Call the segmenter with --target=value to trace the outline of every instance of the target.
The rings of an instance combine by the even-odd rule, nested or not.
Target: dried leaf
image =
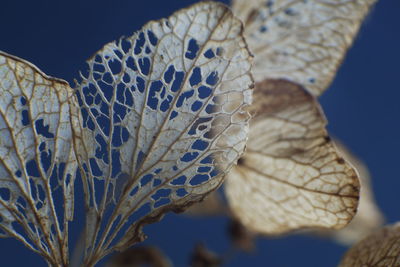
[[[68,266],[68,223],[73,217],[73,187],[77,165],[71,144],[72,136],[70,107],[68,102],[73,92],[67,82],[47,76],[30,63],[0,51],[0,227],[1,237],[13,237],[21,241],[29,248],[43,256],[50,265],[57,266]]]
[[[267,80],[257,86],[254,92],[254,105],[250,108],[259,114],[252,120],[246,153],[228,175],[225,189],[229,204],[236,217],[247,227],[256,232],[266,234],[280,234],[288,231],[302,228],[319,227],[338,229],[344,227],[354,216],[358,202],[359,183],[355,170],[338,154],[325,129],[326,121],[315,99],[300,86],[283,80]]]
[[[165,255],[158,249],[156,247],[148,246],[137,247],[128,249],[121,253],[119,253],[112,257],[109,263],[107,263],[106,267],[138,267],[142,266],[161,267],[168,267],[172,266],[172,265]]]
[[[374,266],[377,267],[400,266],[400,222],[390,226],[387,226],[364,239],[351,248],[345,255],[339,266],[344,267]]]
[[[364,17],[376,0],[328,0],[233,0],[233,11],[245,24],[245,36],[251,50],[255,56],[255,64],[253,70],[255,81],[260,82],[266,79],[286,79],[302,85],[314,95],[319,95],[329,86],[335,75],[338,67],[344,57],[345,53],[352,43]]]
[[[350,151],[342,144],[335,139],[335,143],[344,158],[354,166],[359,173],[361,186],[360,191],[360,197],[358,209],[356,214],[350,223],[344,228],[340,230],[322,232],[322,234],[327,234],[340,243],[347,245],[349,245],[359,241],[383,225],[384,219],[382,213],[375,202],[370,182],[370,175],[367,168],[360,160],[350,153]]]
[[[242,35],[242,26],[225,5],[212,2],[202,2],[177,12],[167,19],[150,22],[134,35],[108,44],[88,61],[89,70],[78,86],[78,98],[82,112],[77,130],[76,148],[87,196],[86,205],[88,209],[85,264],[89,266],[99,258],[114,250],[124,249],[136,242],[143,240],[144,236],[141,231],[143,225],[157,220],[168,210],[181,210],[202,199],[207,193],[216,189],[222,182],[225,174],[241,155],[247,138],[249,114],[244,108],[251,103],[252,79],[250,74],[251,58]]]

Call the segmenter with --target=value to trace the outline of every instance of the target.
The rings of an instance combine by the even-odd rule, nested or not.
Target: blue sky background
[[[330,132],[341,140],[368,165],[372,175],[376,199],[384,213],[389,224],[400,220],[400,176],[399,172],[400,132],[399,116],[400,112],[400,23],[398,16],[400,9],[400,0],[381,0],[366,20],[354,45],[347,57],[330,89],[323,96],[321,101],[328,120]],[[105,44],[124,35],[129,35],[137,30],[149,20],[169,16],[173,11],[196,2],[187,0],[154,0],[138,1],[120,0],[108,1],[104,0],[38,1],[24,1],[2,0],[0,22],[1,27],[0,50],[13,54],[34,63],[47,74],[67,80],[71,83],[88,58]],[[336,266],[346,249],[328,240],[306,236],[288,236],[274,239],[258,238],[257,249],[253,254],[238,253],[226,266]],[[224,217],[195,219],[171,214],[166,216],[162,222],[146,227],[145,231],[149,236],[147,244],[159,245],[177,266],[187,266],[188,255],[196,241],[204,241],[208,247],[217,252],[224,252],[229,246],[225,231],[227,221]],[[14,240],[3,238],[0,242],[0,266],[28,266],[45,266],[43,261]],[[71,234],[76,237],[79,233],[79,227],[74,223]],[[83,213],[79,208],[77,216]]]

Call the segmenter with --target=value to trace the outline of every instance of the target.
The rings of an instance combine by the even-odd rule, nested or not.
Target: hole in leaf
[[[122,65],[120,61],[116,59],[113,59],[109,61],[108,64],[113,74],[116,75],[120,73],[122,69]]]
[[[202,106],[203,103],[201,101],[197,101],[197,100],[192,104],[191,109],[194,113],[195,112],[199,110]]]
[[[23,106],[26,105],[27,101],[25,97],[21,96],[20,101],[22,106],[23,104]]]
[[[105,72],[102,77],[103,82],[109,85],[112,84],[114,80],[112,75],[110,74],[112,73],[106,72]]]
[[[139,92],[143,93],[145,88],[145,83],[144,79],[138,76],[136,77],[137,87],[139,91]]]
[[[161,199],[154,204],[155,209],[156,208],[160,208],[158,207],[164,206],[170,203],[172,201],[168,198],[163,198]]]
[[[194,59],[196,57],[198,50],[199,52],[199,47],[196,40],[191,38],[188,44],[187,52],[185,53],[185,57],[189,59]]]
[[[142,74],[146,76],[149,74],[150,68],[150,62],[149,58],[140,58],[138,62],[139,63],[139,67]]]
[[[141,187],[142,187],[149,183],[152,179],[154,177],[153,174],[148,174],[144,175],[140,180],[140,183]]]
[[[178,112],[174,111],[172,111],[169,119],[170,120],[174,119],[178,114]]]
[[[208,173],[211,169],[211,167],[207,166],[201,166],[203,167],[199,167],[197,170],[198,173]]]
[[[33,179],[29,179],[29,184],[31,192],[31,195],[32,199],[36,201],[37,199],[37,190],[35,182],[34,183]]]
[[[151,212],[151,208],[149,203],[147,203],[145,204],[135,211],[129,219],[129,222],[134,222],[138,220],[146,215],[150,212]],[[124,230],[120,231],[123,232],[123,231]]]
[[[52,151],[50,150],[46,151],[42,151],[40,154],[40,161],[41,165],[46,172],[48,171],[51,165],[52,153]],[[43,143],[44,145],[44,142]]]
[[[193,71],[189,79],[190,83],[191,87],[192,86],[196,85],[200,83],[202,79],[201,70],[199,67],[195,67],[193,70]]]
[[[37,187],[38,194],[39,200],[43,201],[42,202],[44,201],[46,197],[44,189],[42,185],[40,184],[38,184]]]
[[[179,96],[178,101],[176,103],[176,107],[178,107],[178,108],[182,106],[184,101],[187,99],[191,98],[193,96],[194,92],[194,90],[189,90],[191,91],[187,91],[183,93]]]
[[[135,71],[137,71],[137,68],[136,63],[133,57],[129,56],[126,61],[126,66],[131,69]]]
[[[158,200],[161,198],[165,198],[169,196],[171,192],[171,189],[168,189],[162,188],[158,190],[157,191],[157,192],[151,196],[153,199],[157,201]]]
[[[101,91],[107,100],[108,101],[110,101],[113,95],[114,87],[102,81],[100,81],[99,80],[98,85],[101,90]]]
[[[162,181],[159,179],[154,179],[153,182],[153,187],[155,187],[161,184]]]
[[[184,196],[188,195],[188,193],[185,189],[181,188],[176,191],[176,195],[180,197],[184,197]]]
[[[209,164],[213,163],[213,160],[211,155],[208,155],[208,156],[201,160],[200,163],[203,164]]]
[[[154,34],[152,31],[147,31],[147,33],[150,43],[154,46],[156,46],[157,45],[158,39]]]
[[[189,135],[193,135],[196,134],[198,128],[199,128],[203,125],[207,124],[212,118],[210,117],[200,117],[194,122],[190,129],[188,133]]]
[[[181,176],[177,178],[176,178],[169,183],[172,185],[184,185],[187,179],[187,177],[183,175]]]
[[[198,88],[199,98],[204,99],[208,97],[212,94],[212,89],[206,86],[201,86]]]
[[[120,150],[114,149],[112,149],[111,158],[112,156],[112,164],[111,177],[113,178],[117,177],[120,173],[122,169],[121,164]]]
[[[180,160],[184,162],[188,162],[192,161],[198,157],[199,153],[197,152],[188,152],[183,155],[185,156],[182,156]]]
[[[213,58],[214,56],[215,58],[215,55],[212,49],[208,49],[204,54],[205,57],[209,59]]]
[[[95,156],[96,158],[101,159],[107,164],[109,163],[108,155],[107,150],[107,144],[102,135],[98,134],[97,134],[95,138],[95,139],[98,144],[96,147],[96,151]]]
[[[23,110],[22,113],[22,118],[21,122],[23,126],[27,126],[30,123],[29,114],[27,110]]]
[[[210,73],[206,80],[206,82],[207,84],[212,86],[216,85],[219,79],[218,74],[218,72],[214,71]]]
[[[209,175],[207,174],[197,174],[190,180],[190,184],[194,186],[195,185],[199,185],[205,182],[209,179]]]
[[[90,158],[89,162],[90,164],[91,170],[91,174],[92,172],[93,176],[101,177],[103,174],[103,173],[98,165],[96,160],[94,158]]]
[[[139,34],[137,39],[136,40],[135,44],[134,53],[137,55],[141,53],[142,51],[142,49],[145,43],[145,39],[144,34],[143,32],[139,32],[141,33]]]
[[[0,198],[4,200],[5,201],[9,201],[10,199],[10,190],[8,188],[2,187],[4,188],[0,188]]]
[[[130,195],[131,196],[133,196],[138,192],[139,188],[137,185],[136,187],[131,190]]]
[[[174,98],[170,95],[169,95],[166,100],[163,101],[160,107],[160,110],[164,112],[168,110],[173,99]]]
[[[130,75],[128,73],[124,73],[123,78],[123,82],[125,83],[129,83],[131,80]]]
[[[203,151],[208,147],[209,143],[205,141],[199,139],[195,141],[192,146],[192,149],[194,149],[198,150]]]
[[[156,96],[158,91],[159,93],[163,85],[161,81],[155,81],[151,83],[149,92],[149,96],[147,100],[147,107],[148,105],[151,109],[156,110],[158,109],[158,99]]]
[[[40,174],[38,166],[35,160],[33,159],[26,163],[26,169],[29,176],[36,177],[40,177]]]
[[[173,92],[177,92],[181,87],[183,80],[184,76],[184,72],[175,71],[177,72],[175,72],[174,81],[171,87],[171,91]]]
[[[170,83],[172,80],[173,76],[175,72],[175,69],[173,65],[170,65],[167,70],[164,74],[164,80],[166,83]]]
[[[93,70],[94,72],[98,72],[102,73],[105,72],[105,69],[104,65],[95,63],[93,65]]]
[[[123,52],[127,54],[131,48],[132,46],[130,42],[125,39],[123,39],[121,40],[121,44],[122,50],[125,51]]]

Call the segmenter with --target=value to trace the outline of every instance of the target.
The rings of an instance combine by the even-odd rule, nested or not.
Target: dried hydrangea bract
[[[375,1],[371,0],[362,1],[282,0],[232,0],[233,12],[245,22],[245,36],[250,49],[255,56],[255,64],[253,71],[256,83],[255,94],[257,103],[252,108],[257,117],[251,125],[250,131],[248,151],[240,161],[242,164],[229,174],[226,190],[230,206],[235,214],[242,223],[254,231],[266,234],[278,234],[301,228],[324,228],[337,229],[345,226],[354,216],[358,201],[359,185],[357,174],[350,164],[345,161],[330,140],[325,130],[326,120],[314,97],[319,96],[330,84],[344,55],[351,44],[360,26],[362,20]]]
[[[89,70],[78,86],[78,98],[81,109],[80,126],[76,133],[76,148],[83,176],[87,199],[86,204],[88,209],[85,257],[85,264],[89,266],[97,259],[114,250],[123,249],[144,238],[141,229],[142,225],[156,220],[168,210],[180,210],[201,199],[221,184],[225,174],[242,154],[247,138],[249,114],[245,109],[251,103],[252,79],[250,74],[251,58],[242,35],[242,25],[225,5],[212,2],[203,2],[177,12],[167,19],[150,22],[134,35],[108,44],[88,61]]]
[[[381,211],[375,201],[371,185],[370,173],[364,163],[362,162],[355,156],[342,144],[337,140],[333,140],[336,146],[346,160],[352,164],[359,173],[360,183],[360,197],[358,209],[356,214],[350,223],[343,229],[333,231],[327,230],[320,232],[323,236],[327,234],[338,242],[347,245],[349,245],[359,241],[375,230],[381,227],[384,221],[384,217]]]
[[[279,234],[289,231],[303,228],[320,227],[337,229],[346,225],[353,217],[357,208],[359,188],[357,173],[336,151],[325,129],[326,121],[315,98],[298,85],[282,80],[267,80],[263,83],[258,84],[254,91],[254,103],[251,108],[253,112],[257,113],[250,126],[249,139],[246,152],[229,174],[227,180],[225,189],[229,203],[233,212],[245,226],[256,232],[266,234]]]
[[[0,203],[0,232],[2,237],[13,237],[21,241],[29,248],[40,254],[51,266],[68,266],[68,223],[73,217],[73,185],[77,166],[72,146],[71,116],[68,102],[74,92],[65,81],[46,76],[33,65],[13,56],[0,52]]]
[[[245,36],[251,50],[255,57],[255,62],[253,73],[255,81],[260,82],[266,79],[279,79],[284,78],[304,86],[314,95],[320,95],[330,84],[347,50],[351,45],[363,19],[376,0],[352,0],[346,1],[336,0],[233,0],[232,8],[234,12],[245,24]]]
[[[351,267],[374,266],[379,267],[396,266],[400,266],[400,222],[393,225],[387,226],[372,234],[355,245],[347,252],[338,267]]]

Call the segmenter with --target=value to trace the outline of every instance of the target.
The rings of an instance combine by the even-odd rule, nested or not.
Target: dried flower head
[[[227,7],[219,3],[202,2],[174,13],[170,18],[150,22],[134,35],[108,44],[88,60],[88,68],[77,83],[75,91],[64,81],[46,76],[30,63],[4,53],[0,53],[0,150],[1,154],[0,169],[2,173],[0,207],[0,227],[3,236],[15,237],[31,249],[43,256],[50,266],[69,266],[68,222],[73,219],[74,182],[79,172],[83,182],[86,213],[85,241],[83,259],[84,266],[92,266],[103,257],[116,250],[123,250],[145,238],[141,230],[144,225],[158,220],[169,210],[179,211],[198,201],[221,184],[225,175],[243,152],[247,138],[249,114],[246,108],[251,104],[253,83],[250,71],[252,58],[242,35],[242,26]]]

